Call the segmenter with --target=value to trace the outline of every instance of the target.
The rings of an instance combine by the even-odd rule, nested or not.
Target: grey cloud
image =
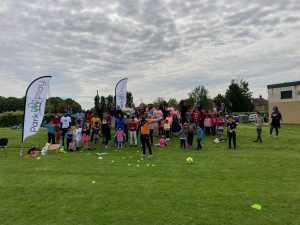
[[[134,94],[149,99],[172,92],[183,94],[188,92],[198,83],[220,90],[225,88],[224,81],[228,81],[236,74],[246,74],[241,77],[257,79],[261,76],[269,77],[273,74],[282,74],[299,69],[299,53],[294,46],[299,46],[299,2],[284,0],[275,2],[270,0],[250,1],[233,0],[229,2],[204,0],[198,1],[165,0],[145,1],[134,0],[130,1],[110,0],[112,1],[82,0],[58,0],[54,2],[49,0],[21,1],[14,0],[10,1],[6,0],[0,10],[0,29],[3,33],[0,37],[0,77],[2,78],[7,74],[11,74],[25,83],[40,74],[53,74],[52,92],[67,96],[94,96],[94,88],[100,88],[106,93],[113,92],[114,85],[121,77],[128,76]],[[144,90],[156,90],[147,92]]]

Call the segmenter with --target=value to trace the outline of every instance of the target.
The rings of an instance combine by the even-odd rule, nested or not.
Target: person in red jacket
[[[55,127],[55,143],[58,144],[59,144],[61,135],[60,127],[60,123],[61,117],[57,114],[59,113],[55,113],[55,116],[51,118],[52,123]]]
[[[212,114],[211,119],[211,134],[214,135],[216,134],[216,131],[217,119],[215,115],[216,114]]]

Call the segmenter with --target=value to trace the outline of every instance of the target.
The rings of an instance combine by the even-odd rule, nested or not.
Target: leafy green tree
[[[133,100],[133,96],[131,92],[126,92],[126,105],[130,108],[134,108],[135,106]]]
[[[170,98],[168,102],[168,105],[173,107],[177,107],[178,105],[178,101],[174,98]]]
[[[51,97],[46,100],[46,104],[45,111],[47,113],[54,113],[59,112],[59,113],[63,112],[66,106],[70,106],[72,108],[72,112],[75,113],[81,110],[82,110],[82,108],[80,104],[74,100],[70,98],[65,99],[65,100],[59,97]]]
[[[98,94],[98,90],[97,89],[97,94],[94,99],[94,107],[96,111],[99,109],[100,105],[100,98]]]
[[[107,105],[107,109],[109,109],[114,100],[114,97],[112,95],[108,95],[106,98]]]
[[[166,100],[162,97],[158,97],[158,98],[154,100],[153,105],[155,108],[160,107],[158,106],[162,105],[166,103]]]
[[[215,106],[219,106],[220,107],[223,102],[226,106],[227,104],[226,98],[221,94],[218,94],[217,96],[213,98],[213,102],[217,105]]]
[[[100,109],[101,107],[103,111],[106,111],[107,109],[106,98],[103,96],[101,96],[100,107]]]
[[[202,85],[197,87],[192,91],[192,92],[188,94],[189,96],[189,104],[191,104],[191,103],[195,105],[200,106],[206,109],[210,108],[212,103],[208,96],[208,90]]]
[[[226,92],[225,97],[226,101],[228,105],[227,106],[231,112],[245,112],[252,111],[253,109],[253,103],[251,102],[252,92],[249,91],[249,83],[241,79],[236,81],[233,78]]]
[[[8,97],[8,98],[0,96],[0,113],[4,112],[13,111],[23,111],[24,105],[24,99],[26,98],[22,98]]]

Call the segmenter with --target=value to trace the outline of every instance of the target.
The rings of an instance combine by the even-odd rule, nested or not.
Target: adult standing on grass
[[[259,111],[257,111],[255,119],[255,121],[257,132],[257,139],[253,142],[260,142],[261,144],[262,140],[261,135],[262,131],[262,127],[264,122],[264,118],[261,115]]]
[[[146,156],[146,144],[149,152],[149,154],[148,158],[153,158],[152,151],[150,143],[150,129],[149,125],[153,123],[159,121],[156,119],[146,119],[146,115],[142,113],[140,121],[139,119],[138,122],[141,133],[140,135],[141,145],[142,143],[143,156]]]
[[[108,145],[110,139],[111,141],[111,133],[110,131],[112,119],[110,115],[107,113],[105,113],[103,119],[101,129],[102,129],[103,141],[104,145],[105,143],[105,148],[106,148],[110,147]]]
[[[277,106],[274,106],[273,109],[273,111],[271,115],[272,120],[271,122],[270,133],[268,137],[271,137],[272,135],[273,129],[275,129],[276,133],[276,137],[274,138],[278,138],[279,133],[280,123],[282,120],[282,116]]]
[[[61,139],[61,146],[64,147],[64,143],[65,135],[68,131],[68,130],[71,126],[71,120],[70,115],[69,117],[67,111],[64,111],[63,115],[60,120],[60,128],[62,132],[61,137],[62,141]]]
[[[236,149],[236,133],[235,129],[237,126],[237,125],[234,121],[232,116],[230,116],[232,115],[228,116],[227,126],[228,130],[229,148],[231,148],[231,141],[233,141],[234,149]]]

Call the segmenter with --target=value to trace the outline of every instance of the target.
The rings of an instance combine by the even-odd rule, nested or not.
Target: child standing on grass
[[[223,134],[224,130],[224,119],[222,113],[218,114],[217,115],[217,130],[221,133]]]
[[[190,121],[189,120],[187,127],[187,136],[188,148],[190,149],[192,148],[193,140],[194,133],[196,129],[196,128],[195,124]]]
[[[202,148],[201,142],[203,138],[203,131],[201,127],[198,129],[197,143],[198,141],[197,150],[201,150]]]
[[[88,141],[89,143],[90,137],[90,130],[87,126],[86,124],[83,125],[82,134],[82,138],[83,148],[86,150],[90,149],[89,148]]]
[[[182,126],[182,127],[179,133],[180,139],[180,145],[181,149],[183,147],[185,150],[186,146],[186,126]]]
[[[115,136],[113,137],[116,137],[117,141],[117,147],[118,149],[122,149],[123,147],[123,142],[125,137],[125,133],[123,131],[121,127],[120,126],[116,132]]]
[[[257,139],[253,142],[260,142],[261,144],[262,140],[261,135],[262,131],[262,127],[264,122],[264,118],[261,115],[259,111],[257,111],[255,121],[257,133]]]
[[[171,128],[168,120],[166,118],[164,125],[164,130],[166,137],[167,142],[170,138],[170,130]]]
[[[95,122],[95,125],[93,127],[93,133],[94,143],[96,146],[99,142],[100,134],[100,127],[99,122]]]
[[[232,116],[228,116],[227,126],[228,130],[229,146],[230,149],[231,147],[231,141],[233,141],[234,149],[236,149],[236,133],[235,129],[237,126],[237,124],[233,121],[233,117]]]
[[[210,133],[211,129],[211,119],[209,115],[207,114],[205,119],[204,120],[204,126],[206,135],[210,135],[211,131]]]
[[[52,121],[50,120],[48,124],[45,125],[46,129],[47,127],[48,133],[48,143],[56,144],[55,143],[55,134],[56,130],[54,125]]]
[[[129,124],[128,124],[130,132],[130,144],[132,148],[133,145],[134,144],[136,148],[137,146],[137,133],[138,125],[136,120],[134,116],[132,114],[130,121],[129,119]]]

